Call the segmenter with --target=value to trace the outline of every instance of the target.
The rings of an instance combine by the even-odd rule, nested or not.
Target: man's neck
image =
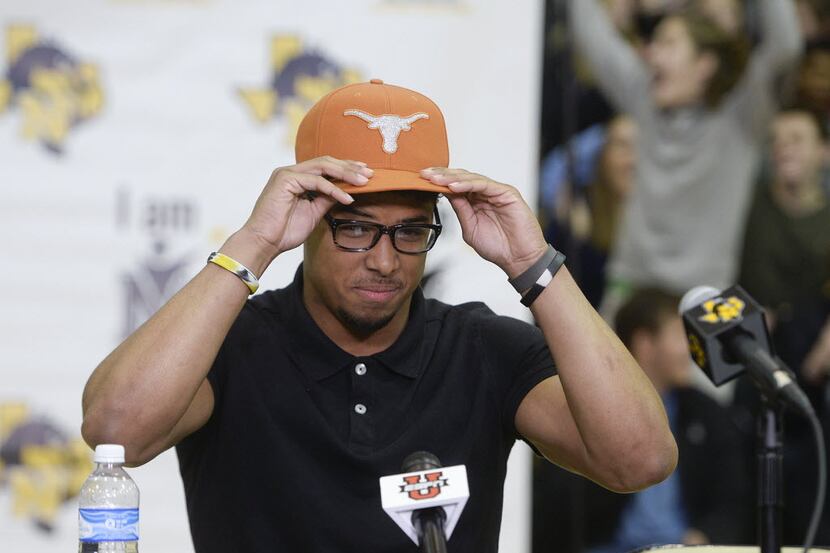
[[[771,190],[773,199],[777,206],[788,216],[797,218],[811,215],[822,209],[827,202],[821,189],[819,176],[816,176],[808,182],[802,183],[790,183],[780,180],[774,183]]]

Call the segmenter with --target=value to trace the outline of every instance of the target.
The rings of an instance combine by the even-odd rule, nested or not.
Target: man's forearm
[[[662,480],[674,469],[677,457],[676,447],[661,400],[649,380],[620,341],[587,301],[567,270],[563,267],[533,304],[532,310],[554,357],[567,401],[585,448],[592,473],[600,477],[604,484],[615,489],[638,489]]]
[[[161,451],[147,452],[148,448],[158,449],[160,444],[186,412],[208,372],[230,328],[246,301],[248,290],[244,283],[230,272],[210,263],[155,314],[120,345],[96,368],[85,386],[82,401],[84,419],[82,432],[89,445],[108,442],[126,445],[128,460],[146,460]],[[228,254],[256,267],[255,258],[243,252],[246,248],[229,244]]]

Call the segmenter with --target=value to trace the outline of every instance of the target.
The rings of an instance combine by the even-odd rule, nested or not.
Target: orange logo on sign
[[[441,492],[441,488],[447,484],[447,478],[443,476],[443,472],[439,471],[438,472],[428,473],[421,475],[415,475],[403,477],[405,484],[401,486],[401,493],[407,493],[410,498],[414,500],[420,500],[429,499],[438,496]]]

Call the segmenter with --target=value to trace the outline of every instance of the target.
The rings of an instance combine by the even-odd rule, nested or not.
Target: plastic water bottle
[[[125,451],[123,445],[103,444],[97,446],[94,453],[95,469],[81,488],[79,500],[79,553],[138,553],[139,493],[138,487],[122,467],[125,459]]]

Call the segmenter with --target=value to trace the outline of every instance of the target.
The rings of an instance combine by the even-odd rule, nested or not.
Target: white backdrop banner
[[[222,0],[3,0],[0,10],[0,218],[6,269],[0,272],[0,550],[42,553],[77,548],[77,491],[91,469],[91,453],[80,437],[82,387],[95,365],[204,265],[206,255],[242,224],[273,168],[293,163],[293,135],[303,114],[319,97],[340,84],[377,78],[425,93],[440,105],[447,119],[452,164],[519,186],[532,206],[535,195],[543,8],[541,0],[510,2],[467,0],[232,1]],[[445,234],[428,259],[428,294],[450,302],[485,300],[496,312],[527,318],[504,275],[465,246],[448,204],[442,205]],[[192,550],[176,456],[171,450],[132,472],[141,490],[141,550],[155,553],[180,553]],[[502,551],[529,551],[530,450],[519,445],[511,458],[502,529]],[[301,256],[299,249],[278,258],[261,281],[267,289],[289,283]]]

